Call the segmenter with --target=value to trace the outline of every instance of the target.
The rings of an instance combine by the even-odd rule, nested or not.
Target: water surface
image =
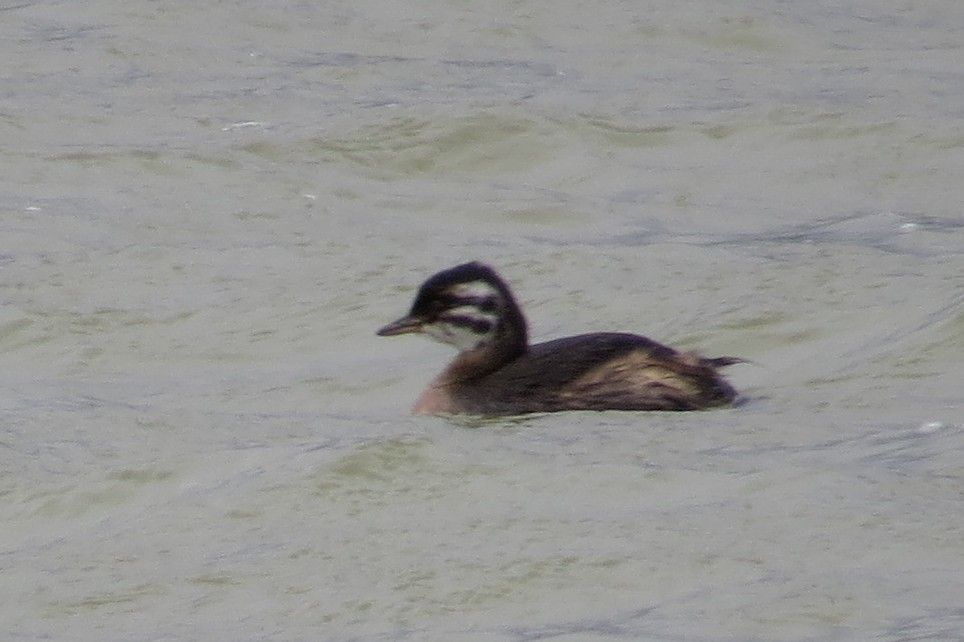
[[[0,586],[0,629],[8,639],[137,640],[957,640],[964,637],[964,418],[962,410],[964,113],[960,32],[964,9],[955,1],[814,3],[731,2],[419,4],[364,2],[329,7],[310,3],[23,3],[0,8],[3,57],[0,277]],[[495,421],[409,417],[411,401],[451,355],[447,348],[412,338],[378,339],[373,331],[406,310],[420,281],[438,270],[472,258],[491,262],[512,283],[538,340],[593,330],[631,330],[683,348],[749,358],[729,374],[747,400],[738,408],[702,413],[572,413]]]

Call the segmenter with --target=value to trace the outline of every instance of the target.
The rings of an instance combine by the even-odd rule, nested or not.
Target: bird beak
[[[391,336],[409,333],[418,333],[423,332],[423,320],[409,315],[401,318],[383,327],[377,331],[377,336]]]

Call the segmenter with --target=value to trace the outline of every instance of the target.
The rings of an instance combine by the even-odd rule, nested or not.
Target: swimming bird
[[[734,357],[705,358],[694,352],[681,352],[640,335],[614,332],[582,334],[529,345],[526,320],[508,285],[491,267],[477,262],[470,262],[439,272],[423,283],[408,314],[378,330],[379,337],[419,332],[459,350],[457,356],[415,401],[414,414],[468,414],[491,416],[575,410],[675,411],[698,410],[731,404],[738,395],[717,369],[744,361]]]

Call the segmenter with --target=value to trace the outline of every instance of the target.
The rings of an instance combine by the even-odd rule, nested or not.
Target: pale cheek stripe
[[[460,351],[464,351],[473,350],[485,343],[486,339],[484,335],[479,335],[469,329],[457,325],[442,323],[440,324],[434,324],[426,327],[426,333],[438,341],[454,346]]]

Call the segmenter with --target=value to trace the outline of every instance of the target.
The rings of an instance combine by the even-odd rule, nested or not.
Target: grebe
[[[680,352],[642,336],[625,333],[596,333],[567,337],[529,346],[526,321],[507,284],[490,267],[474,261],[435,274],[422,285],[408,314],[378,330],[380,337],[419,332],[456,348],[460,353],[418,398],[412,411],[417,414],[451,414],[504,415],[575,410],[697,410],[730,404],[738,395],[717,369],[744,361],[734,357],[705,358],[694,352]]]

